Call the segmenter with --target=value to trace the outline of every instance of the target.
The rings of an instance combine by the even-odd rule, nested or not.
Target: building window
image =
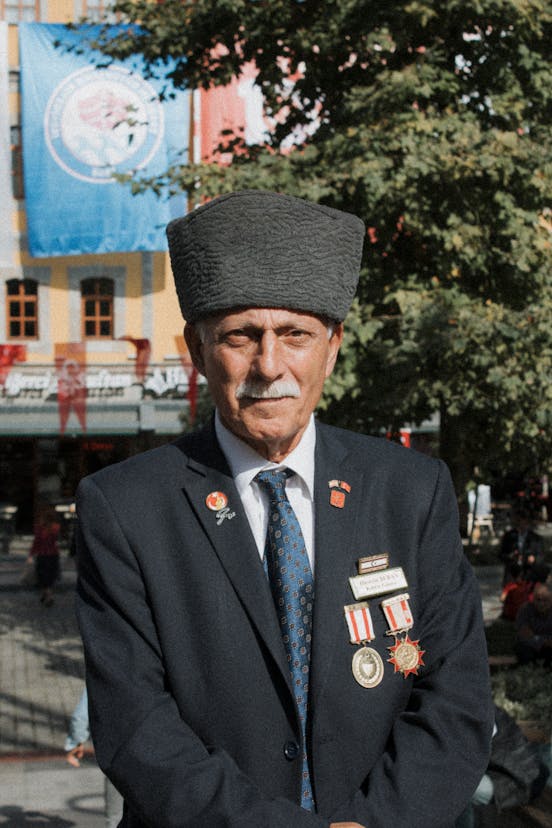
[[[83,0],[83,14],[90,20],[102,21],[107,20],[114,22],[114,15],[109,13],[109,8],[111,4],[111,0],[104,2],[104,0]]]
[[[0,0],[0,19],[12,24],[23,22],[31,22],[39,20],[39,5],[38,1],[32,0]]]
[[[12,279],[6,282],[7,296],[7,330],[9,339],[38,339],[38,284],[35,280],[27,279],[22,280]]]
[[[20,126],[11,126],[11,143],[12,165],[12,190],[14,199],[24,199],[23,174],[22,157],[21,130]]]
[[[83,339],[96,338],[113,338],[114,324],[114,285],[113,280],[104,278],[94,278],[85,280],[81,283]]]

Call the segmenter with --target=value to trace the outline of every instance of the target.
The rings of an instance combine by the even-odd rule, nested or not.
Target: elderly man
[[[462,552],[454,494],[445,465],[396,445],[321,425],[312,417],[324,384],[335,363],[358,277],[365,228],[355,216],[282,195],[257,190],[222,196],[170,224],[167,230],[173,270],[193,362],[206,377],[217,408],[212,422],[201,431],[97,473],[81,483],[78,495],[79,531],[78,613],[85,647],[92,733],[100,765],[125,797],[124,827],[307,828],[318,826],[442,827],[453,825],[487,768],[492,720],[480,599],[476,582]]]

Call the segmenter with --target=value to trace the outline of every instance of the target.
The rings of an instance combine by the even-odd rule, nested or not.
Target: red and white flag
[[[26,361],[26,345],[1,344],[0,347],[0,385],[4,385],[14,362],[22,362]]]
[[[64,434],[71,410],[74,410],[83,430],[86,431],[86,400],[87,396],[86,377],[86,351],[85,344],[81,342],[75,343],[55,343],[55,363],[58,380],[58,404],[60,420],[60,435]]]
[[[240,75],[232,79],[230,83],[224,86],[214,86],[200,90],[199,105],[200,158],[196,159],[209,163],[216,162],[222,165],[229,165],[235,152],[233,142],[237,139],[241,139],[248,145],[266,142],[267,124],[264,117],[262,91],[255,83],[258,70],[253,62],[248,62],[241,68]],[[226,144],[229,151],[223,151]]]

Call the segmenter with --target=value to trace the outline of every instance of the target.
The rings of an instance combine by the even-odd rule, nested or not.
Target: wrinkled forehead
[[[249,307],[215,314],[202,318],[195,323],[195,327],[200,333],[204,333],[236,327],[244,327],[253,328],[260,331],[269,330],[274,330],[284,327],[291,327],[328,328],[338,324],[326,317],[315,314],[291,310],[284,308],[267,308]]]

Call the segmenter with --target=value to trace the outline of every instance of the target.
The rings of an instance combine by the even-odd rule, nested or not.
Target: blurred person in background
[[[34,538],[28,558],[28,562],[34,561],[37,582],[40,592],[40,601],[47,607],[51,606],[54,600],[53,595],[54,586],[60,575],[60,559],[58,543],[60,527],[54,508],[48,504],[40,504],[34,528]]]

